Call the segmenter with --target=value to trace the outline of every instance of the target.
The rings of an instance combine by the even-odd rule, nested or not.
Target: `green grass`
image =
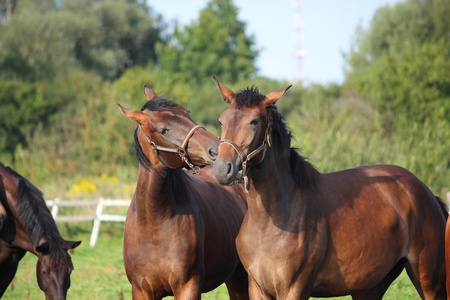
[[[58,224],[64,237],[71,240],[83,240],[82,244],[71,253],[72,258],[75,269],[71,275],[72,283],[68,293],[68,299],[92,300],[103,299],[122,300],[131,299],[131,286],[127,279],[123,265],[122,250],[123,243],[122,239],[123,223],[107,223],[102,225],[98,242],[94,248],[89,247],[90,229],[92,225],[88,223],[66,224]],[[37,259],[33,254],[27,253],[20,263],[16,276],[4,295],[3,299],[31,300],[44,299],[44,295],[38,286],[35,275],[35,270]],[[404,271],[400,276],[391,286],[383,299],[420,299]],[[223,285],[215,290],[203,295],[201,299],[210,300],[228,299],[227,288]],[[341,297],[336,299],[352,299],[349,297]]]

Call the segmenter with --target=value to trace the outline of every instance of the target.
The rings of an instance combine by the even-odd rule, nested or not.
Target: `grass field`
[[[68,293],[68,299],[79,299],[87,300],[110,299],[114,300],[131,299],[131,287],[127,279],[123,265],[122,252],[122,240],[123,224],[119,223],[111,224],[102,225],[98,242],[95,248],[89,248],[90,226],[80,226],[72,224],[58,224],[64,238],[72,240],[83,240],[82,244],[71,253],[72,258],[75,269],[71,275],[72,283]],[[35,268],[37,259],[33,254],[27,253],[20,263],[16,276],[4,295],[2,299],[15,300],[28,300],[45,299],[43,292],[38,287],[35,274]],[[393,283],[383,299],[420,299],[404,271],[399,278]],[[228,299],[227,289],[223,285],[213,291],[203,295],[201,299],[212,300]],[[341,297],[333,299],[352,299],[349,297]]]

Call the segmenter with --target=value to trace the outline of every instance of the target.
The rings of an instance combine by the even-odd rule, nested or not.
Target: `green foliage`
[[[354,86],[363,96],[373,100],[381,112],[392,112],[413,121],[422,123],[427,119],[450,118],[450,40],[442,39],[436,42],[426,43],[419,47],[414,47],[407,45],[401,55],[386,53],[379,57],[376,64],[372,64],[367,67],[365,75],[351,79]]]
[[[435,143],[444,137],[449,138],[448,122],[444,121],[435,124],[427,123],[424,127],[416,125],[404,128],[393,128],[387,133],[383,125],[382,116],[371,102],[361,97],[346,95],[339,98],[318,98],[310,102],[303,102],[301,107],[290,114],[287,118],[287,124],[292,129],[294,136],[293,146],[298,147],[302,155],[306,156],[317,168],[321,172],[333,172],[362,165],[381,164],[391,164],[403,166],[408,169],[431,188],[433,192],[443,198],[448,190],[449,172],[448,143]],[[283,101],[282,97],[279,102]]]
[[[152,17],[147,7],[134,1],[103,0],[94,2],[89,0],[73,1],[60,1],[61,8],[57,6],[55,1],[38,1],[25,0],[19,1],[10,21],[2,26],[2,34],[0,38],[0,68],[2,77],[17,77],[29,80],[41,80],[47,78],[53,78],[55,74],[67,71],[69,67],[77,66],[97,73],[105,78],[114,78],[121,74],[125,68],[131,65],[145,65],[149,62],[155,62],[157,58],[154,48],[155,43],[162,41],[161,34],[164,26],[159,17]]]
[[[352,90],[371,101],[379,114],[381,139],[386,139],[387,157],[391,153],[395,153],[397,159],[399,153],[408,153],[408,157],[399,159],[399,163],[414,172],[424,181],[441,189],[449,184],[450,152],[450,88],[450,22],[446,15],[450,10],[450,3],[446,1],[421,1],[411,0],[399,3],[392,7],[385,7],[377,11],[368,30],[359,32],[358,40],[347,58],[349,68],[345,85],[346,90]],[[379,153],[384,148],[378,148]]]
[[[409,0],[408,1],[400,2],[393,6],[386,6],[378,9],[373,18],[369,28],[365,30],[360,25],[356,30],[356,37],[350,52],[347,56],[349,78],[347,80],[363,75],[367,66],[371,64],[376,64],[379,57],[386,54],[393,55],[402,55],[406,48],[416,48],[426,43],[449,38],[450,30],[450,22],[447,17],[450,10],[450,6],[449,2],[445,0],[431,1]]]
[[[75,174],[81,176],[91,173],[97,175],[105,174],[122,176],[117,173],[123,165],[130,166],[136,168],[133,158],[133,148],[132,137],[133,127],[120,112],[116,104],[121,99],[113,91],[111,84],[102,81],[99,77],[85,73],[74,72],[66,82],[70,86],[69,90],[77,91],[71,97],[70,101],[56,114],[51,117],[52,127],[37,126],[33,135],[28,137],[28,148],[18,147],[14,153],[15,165],[22,175],[38,182],[47,182],[50,174],[56,178],[65,177],[71,177]],[[32,157],[33,164],[29,164]],[[66,89],[63,85],[59,88]]]
[[[157,68],[151,64],[145,67],[133,67],[127,70],[114,84],[115,91],[126,98],[126,102],[121,104],[128,108],[139,110],[147,100],[146,99],[143,93],[143,85],[146,85],[160,95],[174,100],[184,106],[191,97],[191,91],[189,85],[182,81],[176,74],[172,74],[162,69]]]
[[[0,152],[12,152],[18,144],[26,145],[25,140],[26,135],[34,130],[34,125],[39,122],[46,122],[47,111],[52,111],[54,108],[51,101],[45,101],[43,96],[42,87],[37,84],[26,84],[20,81],[13,81],[0,81]]]
[[[360,32],[359,38],[348,57],[349,71],[346,82],[347,87],[355,90],[361,95],[373,100],[380,112],[387,115],[388,123],[393,120],[392,115],[405,117],[408,122],[418,122],[422,124],[428,119],[435,118],[448,118],[450,106],[449,102],[450,94],[450,27],[445,29],[445,24],[449,24],[448,17],[437,12],[450,10],[450,6],[447,1],[419,1],[412,0],[399,3],[392,7],[387,6],[378,10],[373,19],[369,30]]]
[[[245,23],[237,19],[237,8],[233,5],[231,0],[211,0],[204,9],[200,12],[199,19],[188,26],[182,31],[175,29],[173,41],[167,44],[157,46],[161,68],[168,70],[173,74],[181,74],[186,82],[199,83],[215,74],[226,82],[235,82],[239,79],[244,79],[255,73],[254,61],[258,53],[254,48],[254,36],[247,36],[245,32]]]

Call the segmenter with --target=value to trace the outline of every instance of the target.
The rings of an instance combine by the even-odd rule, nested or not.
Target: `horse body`
[[[221,115],[222,131],[222,141],[214,167],[215,178],[222,184],[228,184],[236,180],[237,171],[242,168],[247,184],[248,211],[237,239],[237,247],[240,258],[249,275],[249,291],[252,299],[307,299],[312,296],[321,297],[351,295],[355,299],[381,299],[388,287],[404,268],[423,299],[445,299],[444,232],[447,213],[442,204],[416,176],[401,167],[384,165],[364,166],[332,173],[321,174],[290,146],[290,134],[273,104],[285,91],[275,92],[264,96],[258,95],[261,101],[249,100],[246,105],[242,94],[236,94],[217,82],[224,98],[231,106]],[[259,145],[267,144],[264,150],[255,152]],[[245,90],[244,95],[252,95],[252,91]]]
[[[81,243],[66,241],[60,236],[55,223],[42,197],[42,193],[27,180],[12,170],[0,164],[0,201],[4,212],[1,216],[3,220],[0,232],[0,298],[5,291],[16,273],[19,262],[27,251],[35,254],[38,258],[36,273],[39,286],[44,292],[47,299],[65,299],[70,283],[70,274],[73,269],[72,261],[67,251],[76,247]]]
[[[132,286],[133,299],[160,299],[169,295],[174,295],[176,299],[200,299],[201,293],[209,291],[226,282],[231,299],[248,299],[247,275],[239,260],[235,244],[235,239],[246,211],[246,202],[238,187],[222,187],[216,183],[210,166],[204,167],[199,174],[192,174],[182,169],[186,164],[175,154],[159,152],[155,150],[171,146],[168,140],[177,142],[172,144],[184,144],[182,137],[191,128],[195,126],[184,108],[170,105],[158,111],[153,111],[148,107],[139,112],[122,109],[124,114],[139,123],[143,130],[134,132],[138,158],[140,162],[137,186],[127,214],[124,236],[124,263],[128,278]],[[192,163],[200,166],[213,161],[210,157],[216,155],[218,139],[213,135],[200,128],[189,139],[186,150]],[[143,88],[149,102],[159,103],[159,99],[149,88]],[[162,122],[172,136],[162,135]]]
[[[250,174],[249,207],[248,217],[244,220],[241,232],[237,239],[237,246],[242,262],[258,287],[257,294],[267,294],[279,299],[302,299],[303,295],[319,297],[338,296],[351,294],[362,299],[380,299],[389,285],[399,274],[405,265],[420,294],[424,290],[438,293],[440,286],[425,276],[422,280],[418,275],[429,270],[435,272],[437,277],[445,277],[442,267],[442,224],[445,220],[439,205],[429,190],[413,175],[405,169],[394,166],[366,166],[344,171],[320,175],[316,186],[306,190],[300,189],[291,192],[293,197],[286,197],[289,192],[279,186],[272,173],[263,167],[251,169]],[[284,187],[289,179],[280,177]],[[428,253],[425,257],[419,257],[422,252]],[[280,195],[273,192],[282,189]],[[257,191],[267,191],[264,195]]]
[[[171,195],[170,187],[159,178],[147,178],[140,173],[137,188],[128,212],[124,240],[124,247],[125,267],[129,278],[133,285],[133,289],[146,291],[154,295],[154,299],[173,294],[183,298],[193,294],[195,299],[203,292],[210,291],[227,280],[229,276],[235,272],[240,263],[234,243],[240,227],[241,222],[246,210],[245,204],[236,192],[232,190],[226,193],[215,185],[201,180],[181,170],[176,170],[182,179],[189,182],[189,189],[184,196],[183,203],[175,204],[172,198],[163,195]],[[152,193],[159,194],[156,198],[150,197]],[[148,182],[141,184],[141,180]]]

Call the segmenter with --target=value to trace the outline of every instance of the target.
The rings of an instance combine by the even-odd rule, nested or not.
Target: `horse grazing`
[[[0,297],[2,296],[15,275],[19,262],[28,250],[38,257],[36,269],[37,280],[40,288],[45,294],[47,300],[53,299],[57,300],[66,299],[67,291],[70,286],[70,275],[73,269],[73,265],[68,250],[77,247],[81,242],[66,241],[61,236],[40,191],[27,180],[10,168],[4,166],[0,163],[0,251]]]
[[[221,187],[214,179],[211,166],[204,167],[199,174],[199,167],[211,163],[217,156],[218,138],[197,124],[190,118],[188,110],[168,99],[161,97],[144,85],[144,94],[148,100],[140,111],[126,109],[119,105],[123,113],[138,124],[134,134],[136,154],[139,162],[139,171],[136,189],[128,211],[125,225],[123,257],[127,276],[132,286],[132,299],[159,299],[173,294],[176,299],[200,299],[201,293],[209,291],[225,282],[231,299],[248,299],[248,288],[247,275],[239,259],[236,249],[235,240],[247,209],[243,190],[238,187]],[[185,171],[184,167],[192,170],[195,174]]]
[[[222,134],[217,158],[214,164],[214,175],[218,182],[225,185],[234,183],[241,168],[247,192],[248,211],[236,241],[240,258],[249,275],[249,294],[252,299],[307,299],[311,297],[324,297],[352,295],[353,299],[381,299],[387,289],[404,268],[421,297],[427,299],[445,299],[444,230],[448,214],[443,203],[414,175],[401,167],[389,165],[363,166],[337,172],[324,174],[320,173],[290,146],[291,134],[275,106],[276,102],[289,88],[263,95],[254,87],[236,93],[215,80],[224,100],[231,106],[221,114]]]

